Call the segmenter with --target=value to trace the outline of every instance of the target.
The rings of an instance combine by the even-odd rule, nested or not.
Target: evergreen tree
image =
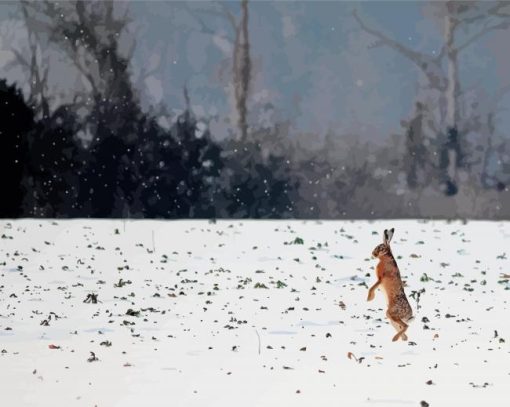
[[[5,80],[0,80],[0,107],[2,114],[2,120],[0,120],[0,171],[3,180],[2,185],[3,192],[0,201],[0,218],[14,218],[22,215],[22,203],[25,192],[22,186],[22,180],[27,152],[27,145],[26,141],[28,133],[32,131],[34,124],[34,114],[31,108],[25,102],[20,90],[13,85],[9,86]]]
[[[66,106],[61,106],[48,118],[37,122],[33,132],[29,135],[27,140],[29,149],[26,161],[27,174],[24,183],[29,192],[25,200],[25,211],[27,215],[38,217],[66,217],[78,214],[77,210],[76,201],[79,185],[80,164],[78,158],[79,145],[76,137],[78,126],[74,113]]]
[[[216,207],[215,197],[217,182],[222,166],[220,154],[221,149],[211,138],[209,132],[204,124],[198,122],[188,110],[184,114],[180,115],[168,133],[154,128],[150,133],[155,134],[146,150],[145,164],[142,168],[147,185],[142,191],[141,198],[148,216],[155,217],[183,217],[200,218],[216,216]]]
[[[229,140],[225,144],[224,165],[222,199],[223,216],[238,218],[265,218],[294,217],[295,200],[299,183],[292,175],[290,166],[286,157],[275,154],[270,154],[265,158],[258,143],[243,141],[238,142]]]

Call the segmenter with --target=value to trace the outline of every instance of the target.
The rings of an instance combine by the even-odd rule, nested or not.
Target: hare
[[[376,269],[377,282],[369,289],[367,301],[373,300],[375,296],[375,290],[382,284],[387,297],[388,307],[386,314],[392,325],[397,330],[397,334],[391,340],[396,341],[400,338],[405,341],[408,339],[405,333],[408,327],[407,322],[412,319],[412,310],[404,291],[399,269],[391,251],[390,242],[394,233],[394,228],[388,230],[384,230],[383,237],[383,243],[376,246],[372,253],[372,256],[379,259]]]

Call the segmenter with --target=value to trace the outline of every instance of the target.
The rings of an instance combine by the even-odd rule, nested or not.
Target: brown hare
[[[408,327],[407,322],[412,319],[412,310],[404,291],[399,269],[391,251],[390,242],[394,233],[394,228],[388,230],[384,230],[383,237],[383,243],[376,246],[372,253],[372,256],[379,259],[376,269],[377,282],[369,289],[367,300],[370,301],[375,297],[375,291],[381,284],[386,294],[388,304],[388,308],[386,314],[392,325],[397,330],[397,334],[391,340],[396,341],[400,338],[405,341],[408,339],[405,333]]]

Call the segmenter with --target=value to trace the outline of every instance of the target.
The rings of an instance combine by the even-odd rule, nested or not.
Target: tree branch
[[[360,17],[355,9],[352,13],[355,19],[363,30],[375,37],[383,44],[393,49],[409,60],[419,68],[429,80],[431,87],[440,90],[444,90],[446,83],[445,78],[440,66],[440,61],[444,54],[443,49],[438,56],[432,57],[428,55],[411,49],[381,32],[368,26]]]
[[[222,9],[222,11],[211,9],[192,9],[186,4],[185,6],[187,10],[197,21],[201,27],[201,32],[211,35],[215,35],[217,33],[208,26],[205,23],[201,18],[196,15],[197,13],[206,14],[221,18],[226,20],[230,24],[232,29],[235,34],[238,29],[238,24],[236,18],[233,14],[225,5],[221,3],[217,3]],[[230,37],[229,41],[234,42]]]
[[[17,50],[13,47],[10,48],[11,51],[14,55],[17,61],[17,63],[28,68],[30,68],[30,64],[24,56]]]
[[[510,7],[510,3],[507,1],[498,1],[493,7],[489,9],[488,14],[491,15],[499,17],[503,17],[505,18],[510,17],[510,9],[508,13],[501,12],[501,10],[505,7]]]
[[[508,20],[502,21],[497,24],[489,25],[485,27],[477,33],[473,35],[469,38],[462,44],[455,48],[458,53],[463,50],[485,35],[493,31],[500,30],[504,30],[510,28],[510,19]]]
[[[223,14],[226,19],[228,20],[232,27],[235,32],[238,28],[238,24],[235,17],[232,13],[227,7],[224,3],[219,3],[223,10]]]
[[[213,30],[208,26],[205,23],[200,17],[196,16],[194,16],[194,17],[200,25],[201,27],[201,32],[205,34],[211,35],[215,35],[216,34],[214,30]]]
[[[381,32],[374,29],[368,26],[359,16],[355,9],[352,13],[355,19],[363,30],[379,39],[379,41],[392,48],[399,52],[406,57],[416,63],[422,56],[417,52],[390,38]]]

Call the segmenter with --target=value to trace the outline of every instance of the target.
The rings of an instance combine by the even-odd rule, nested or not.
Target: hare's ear
[[[386,232],[386,241],[387,239],[386,243],[388,244],[391,242],[394,232],[394,228],[391,229],[387,231]]]
[[[384,244],[388,244],[389,242],[388,235],[388,231],[386,228],[383,233],[383,242]]]

